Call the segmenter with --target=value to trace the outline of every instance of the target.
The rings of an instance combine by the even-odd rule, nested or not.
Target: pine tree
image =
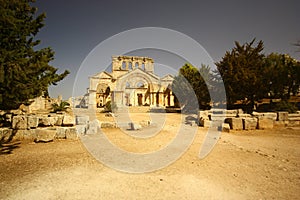
[[[216,64],[221,75],[225,86],[227,97],[227,104],[229,107],[239,100],[243,102],[244,105],[247,112],[251,113],[253,110],[255,101],[262,98],[266,93],[266,91],[268,83],[263,82],[264,60],[264,55],[261,53],[264,47],[262,41],[258,42],[257,46],[253,46],[256,39],[253,39],[250,43],[246,43],[242,45],[235,41],[236,48],[235,46],[231,51],[227,51],[225,55],[220,62],[216,63]]]
[[[54,53],[51,48],[44,48],[37,51],[37,46],[41,41],[33,39],[44,25],[45,14],[37,15],[36,16],[37,8],[33,7],[34,0],[0,0],[0,68],[0,109],[5,110],[18,108],[22,104],[28,104],[30,99],[34,98],[43,94],[47,94],[49,85],[55,85],[69,74],[68,70],[61,74],[57,74],[58,69],[48,64],[54,59]]]

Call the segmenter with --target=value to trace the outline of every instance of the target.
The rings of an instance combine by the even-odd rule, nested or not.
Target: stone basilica
[[[89,78],[90,84],[88,92],[89,96],[88,100],[89,108],[103,107],[109,101],[114,102],[118,107],[127,106],[140,106],[165,107],[174,106],[174,97],[171,90],[171,86],[173,81],[173,76],[167,75],[163,77],[159,77],[154,74],[154,63],[153,59],[147,57],[125,56],[112,56],[112,72],[110,73],[104,71],[94,75]]]

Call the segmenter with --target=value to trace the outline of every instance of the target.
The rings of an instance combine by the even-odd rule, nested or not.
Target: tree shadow
[[[20,142],[11,142],[13,138],[16,134],[16,130],[14,130],[13,129],[12,134],[9,135],[7,139],[5,136],[2,136],[2,138],[0,138],[0,155],[2,155],[11,154],[15,148],[16,149],[20,147],[18,146],[22,143]]]
[[[18,146],[22,143],[20,142],[9,143],[11,142],[7,143],[0,143],[0,155],[3,155],[12,154],[13,150],[21,147]]]

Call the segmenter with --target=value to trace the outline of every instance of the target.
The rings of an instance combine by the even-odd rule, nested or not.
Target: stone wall
[[[209,128],[214,121],[218,121],[222,122],[222,130],[226,130],[228,133],[228,126],[232,130],[241,130],[270,129],[278,127],[296,126],[300,126],[300,111],[291,114],[287,112],[272,112],[262,113],[254,112],[252,115],[243,113],[242,110],[221,110],[214,109],[216,110],[202,111],[199,112],[198,125],[200,126]]]
[[[0,141],[4,142],[16,140],[27,140],[39,142],[47,142],[52,141],[56,139],[77,139],[79,134],[85,134],[88,128],[89,121],[87,116],[83,117],[75,117],[69,114],[28,114],[18,115],[6,114],[6,120],[12,125],[9,127],[0,128]],[[74,126],[78,123],[78,127]]]

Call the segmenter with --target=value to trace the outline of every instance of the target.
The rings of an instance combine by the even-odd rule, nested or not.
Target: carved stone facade
[[[127,106],[150,106],[165,107],[174,106],[174,97],[171,88],[173,80],[173,76],[167,75],[161,78],[154,74],[154,63],[153,59],[147,57],[125,56],[112,56],[112,72],[110,73],[103,71],[91,77],[90,76],[89,98],[89,108],[103,107],[109,101],[114,102],[118,107]]]

